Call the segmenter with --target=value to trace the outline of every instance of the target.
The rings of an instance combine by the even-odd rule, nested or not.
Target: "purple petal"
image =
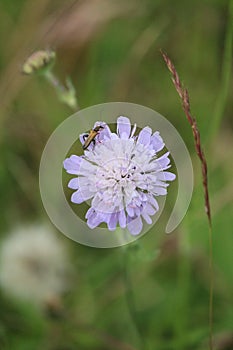
[[[137,143],[140,143],[146,146],[150,144],[151,137],[152,131],[152,129],[147,126],[148,127],[144,127],[140,132],[138,138]]]
[[[126,216],[125,211],[123,208],[119,213],[119,224],[121,228],[125,228],[126,226]]]
[[[140,216],[137,217],[133,219],[129,217],[127,217],[127,227],[129,231],[132,235],[138,235],[141,231],[143,226],[142,221]]]
[[[117,133],[121,139],[128,139],[130,137],[131,127],[131,126],[129,118],[123,116],[119,116],[117,120]]]
[[[148,224],[152,224],[152,220],[148,214],[149,213],[143,212],[142,211],[142,216],[144,219]]]
[[[150,196],[148,200],[149,203],[155,208],[156,212],[159,210],[159,206],[157,200],[152,196]]]
[[[69,188],[77,190],[79,187],[79,180],[78,178],[74,178],[70,180],[68,184],[68,186]]]
[[[160,180],[167,181],[171,181],[175,180],[176,176],[176,175],[170,172],[167,172],[165,171],[157,174],[157,179]]]
[[[167,192],[166,188],[162,187],[155,186],[153,189],[154,194],[158,196],[166,195],[167,193]]]
[[[147,203],[143,211],[143,213],[147,213],[148,215],[153,216],[156,212],[156,210],[151,206],[153,205],[151,205],[148,203]]]
[[[134,208],[130,205],[129,204],[126,208],[126,210],[129,216],[132,217],[134,216]]]
[[[82,161],[82,157],[77,156],[75,155],[71,155],[71,157],[64,160],[63,164],[64,168],[67,172],[67,173],[72,174],[78,175],[79,174],[80,166]]]
[[[116,213],[113,213],[111,214],[107,224],[108,225],[108,229],[111,231],[115,230],[116,228],[116,227],[118,220],[118,213],[114,212]]]
[[[74,203],[80,204],[81,203],[84,201],[85,201],[93,197],[93,192],[91,192],[87,189],[83,190],[84,189],[79,189],[79,190],[73,193],[71,197],[71,201]]]
[[[113,140],[118,140],[119,138],[117,134],[115,133],[111,133],[110,137],[112,141]]]
[[[91,204],[92,204],[92,207],[99,212],[101,212],[105,214],[112,214],[113,210],[113,205],[112,201],[111,203],[106,202],[102,196],[100,198],[99,192],[95,193],[94,197]]]
[[[166,153],[159,158],[158,157],[157,161],[161,167],[163,169],[167,169],[169,164],[170,164],[170,159],[168,157],[170,153],[168,152]]]
[[[165,145],[162,138],[157,130],[152,136],[151,139],[151,145],[152,145],[154,150],[157,152],[158,152],[163,149],[164,145]]]
[[[96,138],[96,140],[99,142],[103,142],[101,141],[107,140],[111,138],[111,131],[108,125],[104,122],[99,122],[99,121],[94,124],[94,128],[98,126],[102,126],[105,128],[101,130],[98,134]]]
[[[135,215],[138,216],[141,214],[141,209],[138,207],[136,207],[134,211]]]
[[[91,217],[91,215],[93,215],[95,211],[91,206],[87,211],[85,215],[86,220],[87,219]]]
[[[169,183],[163,182],[165,181],[159,180],[157,178],[156,182],[152,183],[151,182],[151,186],[150,184],[148,188],[150,192],[151,188],[153,190],[154,187],[156,186],[160,187],[165,188],[169,186]]]
[[[98,214],[100,213],[97,213],[91,206],[87,212],[85,216],[85,217],[87,220],[87,225],[92,229],[96,227],[101,223],[103,222],[101,215]]]
[[[90,161],[87,160],[83,158],[83,160],[80,167],[80,171],[79,175],[83,175],[83,177],[80,177],[80,182],[82,178],[82,182],[85,181],[85,177],[87,177],[91,174],[96,174],[96,171],[98,167]],[[88,151],[83,152],[88,154],[90,152]],[[87,156],[88,158],[88,155]]]
[[[107,125],[105,122],[101,121],[96,121],[93,128],[96,128],[97,126],[101,126],[105,128]]]

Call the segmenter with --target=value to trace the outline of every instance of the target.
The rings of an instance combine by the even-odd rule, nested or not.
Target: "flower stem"
[[[51,70],[47,70],[45,74],[44,75],[46,79],[54,88],[55,89],[60,100],[62,102],[69,106],[73,111],[77,111],[79,109],[76,96],[76,92],[72,84],[70,79],[67,79],[66,83],[67,87],[62,84],[61,83]]]
[[[126,300],[131,319],[134,324],[136,330],[140,341],[140,350],[145,350],[146,348],[146,344],[141,326],[138,320],[138,314],[135,303],[135,299],[133,291],[133,287],[131,278],[130,273],[130,246],[129,248],[128,246],[124,248],[124,253],[123,251],[124,256],[123,265],[123,273],[124,281],[126,289]]]
[[[213,226],[209,225],[209,349],[212,350],[213,348],[213,299],[214,281],[213,262],[213,241],[212,237],[213,237],[212,231],[212,227]]]
[[[60,94],[61,93],[65,91],[65,90],[64,86],[60,83],[56,76],[50,71],[48,70],[45,75],[45,77],[50,84],[54,87],[57,92],[58,90]]]

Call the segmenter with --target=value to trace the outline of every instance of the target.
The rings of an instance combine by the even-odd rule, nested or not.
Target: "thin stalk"
[[[141,329],[141,326],[138,321],[138,313],[136,308],[135,299],[133,291],[133,287],[130,274],[129,261],[130,255],[129,257],[130,251],[130,247],[125,247],[124,250],[123,270],[124,284],[125,282],[126,292],[126,300],[130,316],[138,335],[138,337],[140,341],[140,350],[146,350],[146,343],[144,337],[144,335]]]
[[[169,71],[171,72],[172,78],[173,83],[180,97],[182,103],[182,107],[186,117],[192,129],[194,140],[195,149],[201,163],[202,176],[202,180],[204,192],[205,210],[208,219],[209,231],[209,295],[209,350],[213,350],[213,255],[212,232],[212,226],[211,211],[210,206],[208,185],[207,168],[207,164],[204,152],[202,146],[200,137],[200,133],[197,124],[196,119],[192,116],[191,111],[189,96],[187,89],[183,87],[181,81],[173,63],[167,55],[161,51],[161,53]]]
[[[61,83],[51,70],[47,70],[45,74],[44,75],[46,79],[54,88],[61,102],[62,102],[69,106],[72,110],[76,112],[79,109],[76,96],[76,92],[70,80],[68,78],[66,83],[67,87],[62,84]]]
[[[187,346],[187,336],[186,338],[187,325],[189,318],[190,303],[190,299],[191,273],[191,266],[190,259],[186,259],[190,254],[190,246],[189,237],[186,233],[185,227],[180,231],[179,249],[182,253],[178,261],[177,280],[177,290],[179,290],[179,295],[176,294],[175,311],[178,315],[179,314],[174,325],[174,330],[176,334],[176,340],[174,350],[186,350]]]
[[[213,237],[212,226],[209,225],[209,275],[210,273],[209,282],[209,349],[212,350],[213,348],[213,303],[214,281],[213,262]]]
[[[45,77],[50,84],[54,87],[54,89],[60,93],[63,93],[65,91],[65,87],[61,84],[57,77],[49,70],[48,70],[45,75]]]

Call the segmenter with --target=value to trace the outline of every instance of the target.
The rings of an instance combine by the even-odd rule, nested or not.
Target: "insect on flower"
[[[95,138],[99,133],[100,131],[104,129],[104,126],[99,125],[90,130],[89,134],[84,134],[83,137],[84,142],[83,146],[82,146],[84,150],[88,148],[88,147],[91,143],[92,141],[95,146]]]
[[[176,175],[166,170],[171,167],[168,151],[158,157],[157,155],[165,146],[163,140],[158,131],[152,133],[152,129],[148,125],[141,129],[137,136],[135,135],[136,129],[136,123],[132,128],[129,117],[119,116],[117,119],[116,133],[112,132],[109,126],[103,122],[97,122],[89,134],[81,134],[80,139],[85,150],[89,145],[89,152],[84,152],[83,156],[72,155],[64,160],[64,167],[67,173],[77,176],[69,180],[68,187],[75,190],[70,198],[72,203],[80,204],[91,199],[91,204],[85,216],[88,226],[93,229],[102,223],[106,223],[110,231],[114,230],[119,226],[122,228],[127,228],[131,235],[138,235],[143,229],[143,218],[148,224],[152,224],[151,217],[160,209],[156,197],[163,196],[167,194],[168,181],[172,181],[176,179]],[[92,141],[97,142],[93,147]],[[84,142],[85,135],[88,137]]]

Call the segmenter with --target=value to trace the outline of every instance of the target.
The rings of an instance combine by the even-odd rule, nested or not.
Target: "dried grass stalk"
[[[205,210],[208,217],[209,226],[211,227],[212,225],[210,205],[209,196],[208,185],[207,168],[207,164],[203,149],[201,145],[200,133],[197,126],[196,119],[191,115],[191,111],[188,90],[184,87],[183,87],[178,74],[176,70],[174,65],[170,59],[165,53],[161,51],[164,60],[168,68],[172,75],[172,80],[177,91],[181,99],[182,103],[182,107],[189,123],[191,126],[194,138],[195,148],[197,154],[201,162],[202,175],[202,179],[204,191],[205,203]]]
[[[182,84],[179,77],[174,65],[168,56],[168,55],[161,51],[164,60],[168,68],[172,75],[172,80],[177,91],[181,99],[183,109],[187,119],[192,129],[193,134],[194,138],[195,149],[198,156],[201,162],[202,176],[202,180],[204,192],[205,204],[205,210],[208,218],[209,228],[209,270],[210,274],[209,287],[209,350],[213,350],[213,268],[212,229],[212,223],[210,206],[208,186],[207,169],[207,164],[203,149],[201,145],[200,133],[199,132],[195,118],[191,115],[191,111],[188,91]]]

